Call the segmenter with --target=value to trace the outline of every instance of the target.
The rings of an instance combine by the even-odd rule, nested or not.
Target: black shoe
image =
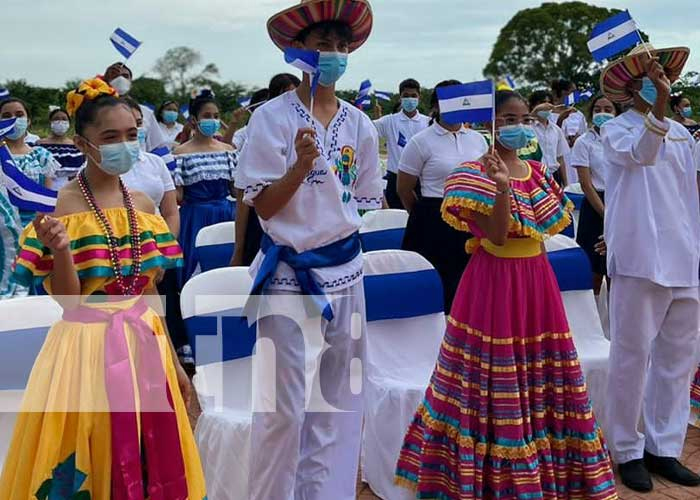
[[[623,484],[632,490],[643,493],[650,492],[653,488],[651,477],[642,459],[638,459],[629,461],[618,466],[620,476]]]
[[[644,460],[649,471],[658,475],[669,481],[680,485],[689,487],[700,486],[700,476],[684,466],[676,459],[671,457],[658,457],[646,451]]]

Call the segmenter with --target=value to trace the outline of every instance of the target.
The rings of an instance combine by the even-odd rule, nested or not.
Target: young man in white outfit
[[[607,123],[601,129],[605,157],[607,161],[605,230],[609,273],[613,282],[610,301],[611,345],[605,427],[613,458],[619,465],[622,482],[634,491],[645,492],[653,488],[650,471],[669,481],[687,486],[700,486],[700,477],[677,462],[683,448],[689,414],[689,386],[696,366],[700,307],[698,300],[698,271],[700,263],[700,213],[695,169],[692,155],[693,139],[683,126],[665,117],[672,81],[678,78],[690,51],[685,48],[655,50],[647,45],[637,47],[626,57],[609,65],[601,77],[601,88],[607,97],[617,102],[633,100],[633,108]],[[653,60],[645,52],[652,50]],[[638,430],[641,418],[643,433]]]
[[[421,88],[419,82],[413,79],[409,79],[402,81],[399,87],[401,110],[396,113],[381,117],[381,107],[377,106],[375,112],[376,118],[374,123],[378,130],[379,138],[386,140],[388,157],[387,172],[385,178],[387,182],[385,193],[386,202],[390,209],[400,209],[404,208],[397,191],[397,179],[399,163],[404,149],[412,137],[419,132],[427,128],[430,121],[429,117],[419,112],[420,94]]]
[[[267,28],[277,47],[320,51],[320,77],[311,113],[311,82],[307,73],[296,91],[286,93],[261,106],[251,118],[235,185],[244,192],[243,201],[256,209],[264,232],[261,248],[250,270],[255,280],[253,294],[261,293],[260,312],[304,295],[314,295],[314,303],[324,315],[319,321],[320,332],[329,347],[320,357],[309,359],[309,338],[291,318],[280,315],[258,315],[258,351],[264,343],[274,345],[275,357],[270,362],[276,372],[276,397],[267,398],[277,404],[274,410],[254,412],[251,437],[250,500],[356,500],[356,481],[361,438],[362,396],[352,389],[353,368],[363,361],[365,338],[363,264],[358,232],[362,222],[357,210],[381,208],[383,198],[376,128],[363,112],[335,96],[335,84],[345,71],[348,54],[358,48],[370,34],[373,14],[367,0],[307,0],[272,17]],[[299,304],[293,312],[300,315],[306,309]],[[256,373],[257,384],[270,384]],[[303,27],[294,21],[304,17]]]

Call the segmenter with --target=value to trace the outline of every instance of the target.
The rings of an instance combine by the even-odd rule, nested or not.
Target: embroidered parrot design
[[[355,155],[355,150],[350,146],[345,146],[340,150],[340,155],[335,164],[335,172],[342,184],[344,191],[342,197],[342,201],[345,203],[349,203],[352,198],[352,191],[357,181],[358,176]]]

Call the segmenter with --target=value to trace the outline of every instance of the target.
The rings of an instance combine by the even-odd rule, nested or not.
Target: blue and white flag
[[[0,100],[10,97],[10,91],[5,88],[0,88]]]
[[[511,76],[512,75],[508,75],[505,77],[505,81],[509,87],[513,90],[517,89],[517,85],[515,81]]]
[[[110,41],[118,52],[127,60],[138,48],[142,43],[121,28],[117,28],[110,36]]]
[[[590,89],[583,91],[579,91],[577,90],[566,96],[564,100],[564,104],[570,107],[582,102],[589,100],[593,95],[593,91]]]
[[[361,83],[360,88],[358,94],[358,100],[361,98],[366,97],[371,95],[373,91],[373,87],[371,81],[368,79]]]
[[[493,117],[495,90],[493,81],[486,80],[471,83],[442,87],[436,89],[439,102],[440,115],[442,120],[449,124],[468,123],[481,123],[493,121]]]
[[[239,98],[237,102],[238,102],[239,106],[246,108],[250,105],[252,98],[251,96],[249,96],[245,97]]]
[[[284,54],[285,62],[302,71],[310,75],[311,79],[311,94],[314,95],[316,91],[320,74],[319,60],[320,56],[320,52],[293,48],[286,48]]]
[[[404,147],[407,145],[407,141],[406,138],[402,132],[399,132],[398,138],[398,142],[397,143],[399,147]]]
[[[151,110],[155,112],[156,108],[156,107],[154,104],[146,102],[143,102],[142,105]]]
[[[187,120],[188,118],[189,120],[189,107],[187,104],[183,104],[182,106],[181,104],[179,111],[180,111],[180,115]]]
[[[375,97],[380,100],[387,101],[391,101],[393,95],[391,92],[381,91],[375,91]]]
[[[171,172],[175,170],[176,166],[177,166],[176,161],[172,153],[169,148],[165,146],[160,147],[155,149],[151,151],[151,154],[154,154],[160,157],[165,163],[168,168]]]
[[[355,106],[361,109],[369,109],[371,106],[371,98],[370,96],[366,96],[364,97],[358,97],[355,101]]]
[[[588,47],[594,59],[599,62],[612,57],[642,41],[637,26],[628,11],[624,11],[613,16],[600,23],[594,27],[588,42]]]
[[[16,118],[14,117],[8,119],[0,120],[0,140],[2,139],[14,129]]]
[[[22,210],[49,213],[54,212],[58,195],[57,191],[51,190],[29,178],[16,167],[11,154],[7,146],[3,144],[0,148],[0,184],[3,184],[7,190],[9,201],[19,209]]]

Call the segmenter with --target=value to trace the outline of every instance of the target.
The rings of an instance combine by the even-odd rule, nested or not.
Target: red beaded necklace
[[[119,181],[129,221],[129,229],[131,238],[132,266],[133,273],[130,280],[125,279],[119,255],[119,240],[115,237],[112,227],[104,213],[99,207],[91,190],[84,169],[78,176],[78,183],[82,193],[91,210],[95,215],[108,241],[108,247],[112,266],[116,279],[117,286],[122,295],[133,295],[136,283],[141,271],[141,249],[139,228],[131,194],[121,180]]]

